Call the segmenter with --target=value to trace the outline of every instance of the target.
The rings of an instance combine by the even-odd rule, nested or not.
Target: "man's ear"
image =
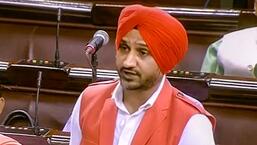
[[[0,97],[0,114],[1,114],[5,105],[5,99],[2,97]]]

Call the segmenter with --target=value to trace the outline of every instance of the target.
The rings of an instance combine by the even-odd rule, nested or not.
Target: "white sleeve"
[[[185,127],[180,140],[179,145],[215,145],[215,143],[213,135],[212,125],[210,121],[205,115],[201,114],[195,114],[197,115],[193,115],[187,123]]]
[[[61,130],[64,132],[70,132],[70,128],[72,127],[70,127],[71,121],[71,116],[70,116],[63,129]]]
[[[82,95],[83,94],[82,92],[78,99],[73,109],[70,119],[70,134],[71,132],[70,140],[70,144],[68,145],[80,145],[82,135],[80,125],[79,119],[80,117],[80,107]]]

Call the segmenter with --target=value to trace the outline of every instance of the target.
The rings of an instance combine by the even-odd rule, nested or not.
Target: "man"
[[[119,18],[116,39],[116,64],[120,79],[112,81],[102,82],[89,85],[82,93],[75,106],[71,118],[71,136],[70,145],[174,145],[214,145],[213,130],[215,123],[214,117],[209,114],[198,101],[184,94],[175,88],[171,86],[165,75],[181,60],[187,51],[188,43],[187,35],[185,30],[181,23],[173,17],[158,8],[146,7],[139,5],[132,5],[124,8],[121,13]]]
[[[5,136],[1,134],[0,135],[0,145],[22,145],[15,140],[9,137]],[[2,97],[0,97],[0,114],[1,114],[3,109],[5,105],[5,99]]]
[[[202,65],[201,72],[210,72],[219,74],[224,75],[229,75],[249,77],[257,77],[257,56],[256,58],[257,50],[257,27],[250,27],[252,28],[247,28],[229,33],[225,35],[220,39],[209,46]],[[257,17],[257,0],[255,0],[255,14]]]
[[[209,46],[206,53],[201,69],[202,72],[209,72],[218,74],[223,75],[237,76],[252,77],[252,78],[257,77],[257,56],[256,58],[257,50],[257,27],[250,27],[252,28],[247,28],[226,34],[220,39]]]

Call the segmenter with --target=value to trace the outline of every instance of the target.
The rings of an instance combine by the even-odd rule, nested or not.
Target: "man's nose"
[[[124,61],[124,66],[127,67],[135,67],[137,62],[137,58],[136,54],[135,54],[132,52],[131,52],[127,54],[127,56]]]

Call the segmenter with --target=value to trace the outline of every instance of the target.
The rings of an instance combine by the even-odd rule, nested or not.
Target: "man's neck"
[[[145,103],[152,95],[158,88],[162,79],[160,79],[153,87],[146,89],[148,90],[143,89],[137,90],[124,90],[123,95],[123,102],[130,114],[131,114],[137,111],[139,107]]]

